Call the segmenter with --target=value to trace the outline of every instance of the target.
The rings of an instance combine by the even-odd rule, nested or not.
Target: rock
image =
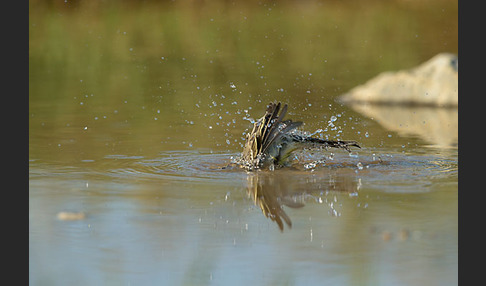
[[[416,67],[409,70],[394,72],[385,72],[370,80],[364,84],[354,88],[347,93],[339,97],[340,101],[345,103],[362,102],[386,104],[438,106],[443,107],[454,107],[458,106],[458,56],[447,53],[442,53],[435,56],[428,61]]]
[[[392,233],[390,231],[386,231],[386,230],[381,233],[383,241],[390,241],[392,238]]]
[[[85,219],[86,216],[84,212],[59,212],[57,215],[57,219],[65,221],[77,220],[81,220]]]

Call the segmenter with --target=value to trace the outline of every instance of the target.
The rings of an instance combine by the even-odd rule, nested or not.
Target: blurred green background
[[[404,69],[416,66],[440,52],[458,53],[458,4],[454,0],[416,1],[395,0],[391,1],[336,1],[50,1],[30,0],[29,5],[29,69],[30,157],[39,158],[48,153],[50,157],[65,160],[89,151],[103,150],[99,156],[106,155],[107,150],[130,154],[139,152],[120,143],[141,138],[136,147],[155,152],[162,149],[210,148],[239,151],[243,132],[251,124],[243,119],[246,109],[253,118],[260,117],[268,101],[281,100],[289,103],[291,116],[297,115],[313,127],[313,113],[325,114],[323,120],[315,122],[315,128],[326,124],[326,113],[341,113],[328,107],[335,97],[375,76],[382,71]],[[79,142],[72,151],[61,154],[50,152],[61,144],[67,151],[74,141]],[[60,140],[46,144],[45,138]],[[183,139],[176,134],[185,133]],[[227,138],[231,144],[225,144]]]

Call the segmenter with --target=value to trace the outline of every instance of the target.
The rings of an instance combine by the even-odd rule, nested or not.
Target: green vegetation
[[[263,84],[280,87],[282,81],[296,76],[312,74],[316,82],[328,81],[333,77],[342,87],[351,87],[383,70],[412,67],[440,52],[457,53],[457,1],[433,1],[423,5],[420,1],[335,1],[311,1],[302,3],[289,1],[260,4],[256,1],[232,3],[228,1],[209,1],[202,4],[198,1],[155,2],[150,1],[142,5],[134,1],[110,1],[104,4],[92,1],[69,5],[45,6],[39,1],[32,1],[30,12],[30,55],[31,80],[41,76],[43,71],[49,70],[48,79],[52,75],[72,78],[97,79],[126,91],[136,89],[133,84],[120,85],[120,77],[129,73],[131,77],[138,77],[142,85],[159,82],[180,82],[182,77],[197,76],[198,80],[225,83],[232,81],[250,82],[261,92]],[[170,88],[162,87],[169,92]]]
[[[327,114],[329,109],[321,110],[337,96],[383,71],[413,67],[440,52],[457,53],[457,1],[263,1],[145,1],[141,3],[137,1],[30,1],[29,12],[29,67],[31,152],[38,152],[35,142],[47,134],[67,132],[63,137],[96,136],[84,148],[93,149],[90,144],[102,143],[101,148],[129,138],[152,136],[145,144],[157,150],[164,141],[167,149],[180,147],[181,141],[187,146],[187,135],[175,141],[174,134],[183,130],[201,143],[197,146],[211,146],[228,138],[235,151],[243,131],[250,122],[242,120],[243,110],[253,106],[250,116],[259,117],[269,101],[278,99],[289,103],[291,112],[298,112],[299,117],[312,125],[312,118],[305,118],[304,109],[313,109],[314,114]],[[85,125],[96,126],[97,133],[78,133]]]

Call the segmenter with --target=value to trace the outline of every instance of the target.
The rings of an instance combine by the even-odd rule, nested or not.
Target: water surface
[[[32,285],[453,285],[457,284],[458,192],[457,110],[343,106],[334,98],[382,71],[414,67],[439,52],[457,52],[457,1],[408,4],[375,1],[357,6],[324,2],[295,6],[288,4],[215,4],[196,8],[179,4],[148,4],[140,6],[43,6],[32,0],[29,18],[29,278]],[[305,122],[301,129],[328,139],[357,140],[363,148],[350,153],[340,150],[307,150],[299,154],[293,168],[256,172],[226,167],[240,152],[252,121],[262,116],[268,102],[278,100],[289,104],[288,118]]]

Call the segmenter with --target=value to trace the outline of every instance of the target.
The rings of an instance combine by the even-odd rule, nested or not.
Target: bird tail
[[[321,144],[325,146],[326,147],[341,148],[346,150],[346,151],[350,152],[352,151],[348,148],[351,146],[361,148],[357,142],[355,141],[333,140],[328,140],[319,138],[309,137],[294,136],[296,140],[305,143]]]

